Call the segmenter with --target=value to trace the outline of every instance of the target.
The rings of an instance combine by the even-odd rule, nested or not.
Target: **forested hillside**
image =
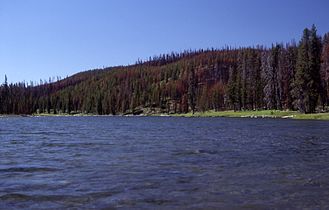
[[[320,38],[317,34],[315,26],[310,29],[305,29],[301,39],[298,43],[276,44],[269,49],[262,46],[233,49],[229,48],[218,50],[212,49],[168,54],[150,58],[146,61],[138,61],[135,65],[114,67],[83,72],[55,82],[41,82],[37,85],[21,83],[13,84],[7,84],[7,77],[0,88],[0,114],[67,113],[119,114],[164,113],[181,113],[211,110],[256,110],[260,109],[297,110],[304,113],[312,113],[318,111],[325,110],[329,103],[329,33]]]

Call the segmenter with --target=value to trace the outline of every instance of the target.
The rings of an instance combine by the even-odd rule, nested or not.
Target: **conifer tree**
[[[321,80],[322,88],[321,97],[323,106],[328,105],[329,105],[329,33],[326,33],[323,38],[322,58],[321,73]]]
[[[303,36],[301,40],[299,45],[298,52],[294,85],[294,90],[295,104],[299,111],[305,113],[314,113],[317,105],[320,87],[319,88],[320,80],[320,58],[321,44],[320,39],[317,35],[315,26],[313,25],[311,30],[306,28],[303,33]]]
[[[197,83],[196,82],[195,69],[192,67],[189,72],[189,76],[188,93],[189,105],[190,105],[193,115],[195,111],[196,101],[196,87]]]
[[[307,86],[309,90],[310,103],[309,112],[313,113],[315,112],[319,97],[319,93],[321,92],[321,79],[320,75],[321,61],[321,40],[319,36],[317,34],[317,30],[315,26],[316,25],[313,25],[310,31],[309,60],[309,64],[310,76],[311,80],[309,81],[308,82]]]
[[[238,85],[237,82],[237,69],[234,67],[230,67],[229,71],[230,75],[229,73],[228,90],[228,95],[230,103],[234,110],[235,112],[237,109],[237,102],[238,98],[237,94],[238,90],[237,92]]]
[[[299,44],[298,51],[296,67],[296,71],[294,83],[294,88],[293,92],[294,100],[294,104],[299,111],[302,112],[308,112],[307,108],[309,105],[309,101],[307,85],[307,81],[311,80],[309,73],[309,54],[308,56],[309,48],[309,31],[306,27],[306,29],[304,29],[302,38]]]

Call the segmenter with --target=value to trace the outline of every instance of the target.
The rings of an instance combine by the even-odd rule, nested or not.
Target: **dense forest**
[[[313,25],[311,29],[304,29],[301,40],[297,43],[276,44],[269,48],[261,46],[235,49],[227,48],[219,50],[213,49],[166,54],[149,58],[147,61],[138,61],[135,65],[113,67],[86,71],[61,80],[53,81],[41,81],[37,84],[23,82],[14,84],[8,84],[7,77],[0,87],[0,114],[19,114],[48,113],[57,114],[66,113],[73,114],[77,113],[114,114],[185,113],[189,112],[213,110],[258,110],[262,109],[295,110],[305,113],[313,113],[327,110],[329,103],[329,32],[322,37],[318,36],[316,29]]]

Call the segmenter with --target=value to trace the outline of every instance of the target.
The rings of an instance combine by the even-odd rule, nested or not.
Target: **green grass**
[[[261,110],[257,111],[235,111],[237,112],[231,111],[215,111],[197,112],[193,114],[192,113],[180,114],[171,114],[168,116],[189,117],[225,117],[248,118],[285,118],[305,120],[329,120],[329,113],[324,113],[306,114],[300,113],[296,111],[289,111],[269,110]],[[59,114],[53,114],[41,113],[39,114],[33,114],[33,116],[95,116],[95,114],[85,114],[83,113],[71,115],[63,113]],[[152,116],[157,116],[161,114],[155,114],[153,115],[149,115]]]
[[[197,112],[194,114],[190,113],[182,114],[175,114],[171,116],[190,117],[238,117],[259,118],[285,118],[300,119],[325,120],[329,120],[329,113],[304,114],[294,111],[289,111],[269,110],[262,110],[258,111],[235,111],[237,112],[231,111],[221,111],[217,112],[215,111]]]
[[[47,113],[34,113],[36,114],[32,114],[32,116],[49,117],[54,117],[59,116],[57,117],[64,116],[93,116],[96,114],[89,114],[81,113],[75,114],[61,113],[57,114],[49,113],[51,114]]]
[[[329,113],[318,113],[314,114],[299,114],[294,117],[294,119],[301,119],[308,120],[306,119],[321,120],[329,120]]]

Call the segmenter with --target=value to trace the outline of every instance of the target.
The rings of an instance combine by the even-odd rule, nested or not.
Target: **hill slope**
[[[270,50],[263,47],[215,50],[188,51],[178,54],[173,53],[152,58],[145,62],[139,62],[134,65],[114,67],[83,72],[59,81],[41,84],[37,86],[27,86],[23,83],[13,84],[4,83],[0,88],[0,114],[62,113],[93,113],[97,114],[152,113],[185,113],[191,111],[221,110],[284,109],[299,110],[303,112],[314,112],[316,107],[322,108],[328,105],[329,63],[329,37],[327,33],[322,40],[316,34],[313,38],[319,42],[305,43],[304,36],[297,47],[295,43],[274,45]],[[312,60],[304,57],[306,44],[310,46],[307,55],[314,55]],[[307,30],[311,32],[315,29]]]

